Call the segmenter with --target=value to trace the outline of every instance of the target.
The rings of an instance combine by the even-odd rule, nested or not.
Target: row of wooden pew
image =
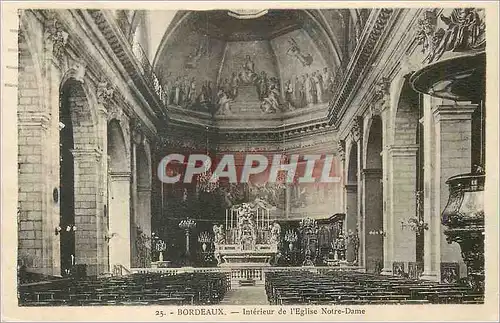
[[[333,271],[324,275],[303,271],[290,272],[266,272],[265,286],[269,303],[282,305],[293,304],[423,304],[428,303],[449,304],[466,303],[475,304],[484,303],[484,293],[472,290],[466,286],[455,284],[442,284],[435,282],[420,281],[400,277],[354,272],[347,272]]]
[[[193,305],[216,304],[222,300],[226,292],[230,287],[230,281],[224,273],[187,273],[175,275],[169,275],[148,273],[106,278],[64,279],[43,283],[19,285],[18,296],[20,306],[92,306],[115,305]]]

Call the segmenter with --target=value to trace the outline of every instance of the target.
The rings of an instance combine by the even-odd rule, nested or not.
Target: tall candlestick
[[[226,209],[225,214],[225,229],[227,232],[228,226],[228,209]]]

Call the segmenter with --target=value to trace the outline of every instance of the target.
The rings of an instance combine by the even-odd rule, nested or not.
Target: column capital
[[[432,111],[437,122],[446,121],[471,120],[472,114],[478,106],[477,104],[473,104],[469,102],[463,102],[459,103],[443,105],[438,105],[434,107]]]
[[[131,179],[131,172],[127,171],[123,171],[125,172],[110,172],[109,174],[113,181],[130,181]]]
[[[387,149],[391,157],[415,157],[419,148],[419,144],[410,144],[408,145],[389,145]]]
[[[51,119],[50,115],[46,113],[42,112],[31,112],[27,113],[23,113],[18,115],[18,124],[20,128],[33,128],[40,127],[44,130],[48,129],[50,125]]]
[[[71,152],[75,160],[79,160],[81,161],[87,159],[94,159],[98,161],[101,159],[103,153],[102,149],[98,148],[79,148],[77,149],[72,149]]]
[[[362,174],[364,178],[382,178],[382,169],[380,168],[366,168],[362,170]]]
[[[347,193],[356,193],[358,191],[358,187],[357,183],[349,183],[344,186],[344,187]]]
[[[137,192],[151,192],[152,190],[150,186],[137,186]]]

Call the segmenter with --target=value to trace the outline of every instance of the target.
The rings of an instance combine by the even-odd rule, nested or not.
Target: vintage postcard
[[[134,2],[2,2],[2,250],[2,321],[12,321],[498,321],[498,2],[479,2]]]

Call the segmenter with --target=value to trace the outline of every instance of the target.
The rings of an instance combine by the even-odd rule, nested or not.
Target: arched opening
[[[60,88],[59,121],[59,181],[59,197],[60,201],[59,220],[57,227],[57,233],[59,237],[60,248],[61,270],[63,275],[68,275],[80,265],[85,267],[85,273],[90,275],[97,274],[98,270],[97,241],[97,198],[95,192],[98,187],[98,166],[95,155],[96,145],[96,139],[94,127],[94,119],[91,112],[91,106],[83,85],[71,77],[64,82]]]
[[[130,165],[127,152],[127,148],[119,121],[113,118],[108,124],[107,138],[108,164],[108,231],[107,238],[109,245],[109,265],[111,270],[115,270],[118,266],[131,267],[131,240],[130,195]]]
[[[62,89],[60,99],[59,121],[60,165],[60,221],[59,221],[61,272],[63,276],[70,274],[71,267],[74,263],[75,251],[75,236],[73,228],[75,223],[74,164],[73,152],[74,146],[73,129],[73,125],[70,108],[70,89],[72,85],[69,81]]]
[[[354,237],[354,235],[358,236],[358,196],[357,198],[358,192],[358,150],[357,143],[353,142],[351,146],[348,159],[347,176],[347,182],[345,186],[346,194],[346,229],[348,237]],[[350,263],[358,263],[359,255],[359,244],[355,243],[351,238],[351,243],[347,243],[346,260]]]
[[[423,267],[423,252],[424,236],[422,230],[412,231],[409,225],[409,219],[416,219],[423,221],[423,200],[424,178],[423,155],[424,151],[423,142],[423,126],[419,121],[423,116],[422,95],[413,90],[406,79],[400,91],[394,122],[394,144],[390,158],[393,198],[391,209],[394,229],[401,227],[401,229],[392,231],[394,248],[394,262],[408,262],[413,276],[417,273],[415,269]],[[412,262],[418,262],[414,266]]]
[[[381,272],[383,265],[383,243],[386,233],[383,226],[383,195],[382,172],[382,122],[379,116],[373,117],[368,136],[366,156],[366,167],[363,171],[364,185],[364,200],[365,210],[364,214],[365,222],[365,258],[366,270],[369,272]]]
[[[134,220],[133,232],[133,248],[132,263],[133,267],[139,267],[141,268],[150,267],[151,261],[151,245],[150,241],[151,235],[151,169],[148,155],[143,144],[136,148],[136,163],[137,195]]]

